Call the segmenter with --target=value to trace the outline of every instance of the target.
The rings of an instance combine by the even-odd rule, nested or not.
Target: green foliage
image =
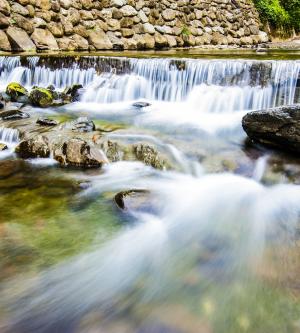
[[[299,32],[300,30],[300,0],[253,0],[260,14],[260,16],[263,22],[268,22],[273,27],[282,29],[286,31],[290,31],[294,29]]]

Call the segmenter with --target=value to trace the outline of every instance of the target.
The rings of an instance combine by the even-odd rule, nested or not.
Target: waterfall
[[[0,127],[0,142],[4,142],[8,144],[10,144],[17,143],[19,140],[19,131],[15,129],[10,128]]]
[[[4,90],[9,82],[16,81],[28,87],[35,85],[42,86],[54,85],[58,89],[77,83],[81,84],[87,89],[82,97],[82,102],[110,103],[143,99],[171,102],[188,102],[208,112],[223,112],[225,102],[226,111],[235,111],[259,109],[295,103],[300,101],[300,94],[296,93],[299,87],[300,61],[285,61],[223,60],[184,59],[180,60],[155,58],[145,59],[84,56],[86,57],[64,57],[60,58],[50,57],[4,57],[0,59],[0,89]]]

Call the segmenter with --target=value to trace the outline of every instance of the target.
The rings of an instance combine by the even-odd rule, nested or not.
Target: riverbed
[[[58,91],[73,84],[82,84],[79,101],[66,105],[43,109],[24,106],[32,119],[43,116],[65,123],[80,117],[90,117],[109,141],[130,145],[143,143],[152,146],[160,152],[167,162],[159,169],[133,159],[119,159],[98,169],[63,168],[52,158],[23,160],[13,151],[21,139],[22,122],[0,122],[0,141],[8,144],[8,150],[0,152],[0,268],[0,331],[11,333],[85,333],[89,332],[122,333],[149,333],[300,332],[300,242],[299,237],[300,159],[293,154],[272,150],[250,142],[241,126],[242,117],[249,111],[300,103],[300,56],[295,52],[272,51],[236,53],[220,52],[164,52],[79,55],[18,55],[0,58],[0,90],[4,91],[9,82],[18,82],[30,90],[33,86],[46,87],[52,84]],[[135,189],[134,194],[125,198],[125,210],[116,205],[115,194]]]

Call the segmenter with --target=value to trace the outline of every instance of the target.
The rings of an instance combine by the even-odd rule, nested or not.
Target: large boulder
[[[51,106],[53,103],[54,98],[53,97],[53,93],[51,90],[43,88],[36,88],[32,90],[29,96],[29,99],[31,103],[33,106],[42,107],[42,108]]]
[[[3,51],[11,51],[11,46],[7,36],[4,31],[0,30],[0,50]]]
[[[28,35],[23,29],[15,27],[10,26],[6,31],[7,36],[14,51],[35,51],[36,47]]]
[[[94,168],[101,167],[104,163],[108,163],[106,157],[102,154],[100,150],[93,147],[85,141],[79,138],[74,138],[65,142],[62,146],[55,149],[54,153],[54,157],[61,165],[65,166],[69,165],[74,166],[88,168]]]
[[[6,94],[9,95],[12,101],[17,101],[19,97],[24,96],[25,96],[29,93],[28,92],[23,86],[18,83],[14,82],[13,82],[9,84],[6,89]]]
[[[269,145],[287,150],[291,150],[300,153],[300,104],[295,105],[275,108],[266,110],[249,112],[243,117],[242,123],[243,127],[250,139],[259,143]]]
[[[31,36],[31,37],[35,44],[38,49],[43,50],[59,50],[58,45],[54,37],[50,31],[46,29],[44,29],[36,28]]]
[[[113,48],[113,45],[108,37],[102,29],[98,28],[99,29],[91,30],[89,33],[89,41],[91,45],[93,45],[96,49],[97,50],[108,50]]]
[[[23,141],[17,146],[15,150],[18,155],[23,158],[46,158],[50,157],[50,151],[47,137],[39,135],[38,135],[34,137]]]

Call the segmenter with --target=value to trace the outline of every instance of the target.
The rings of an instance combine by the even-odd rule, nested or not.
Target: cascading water
[[[11,81],[16,81],[28,87],[35,85],[42,86],[47,86],[52,84],[58,88],[62,88],[77,83],[89,88],[82,97],[83,102],[109,103],[142,99],[176,102],[189,101],[193,104],[197,104],[199,109],[203,109],[211,112],[221,112],[226,100],[230,101],[229,111],[237,111],[263,108],[296,103],[299,97],[295,96],[297,85],[299,81],[300,61],[261,61],[239,60],[200,60],[150,59],[87,57],[65,60],[52,60],[35,57],[22,58],[18,57],[3,57],[0,61],[0,77],[2,89]]]
[[[0,164],[0,201],[0,207],[5,207],[0,232],[0,250],[4,250],[4,263],[0,260],[0,267],[4,274],[0,291],[0,331],[6,333],[221,333],[298,332],[300,304],[297,277],[299,273],[299,210],[300,190],[288,177],[299,172],[297,163],[288,162],[287,171],[280,169],[280,158],[275,153],[256,148],[248,148],[243,144],[245,136],[241,129],[241,117],[248,110],[300,102],[299,85],[300,61],[283,61],[168,59],[149,59],[90,57],[69,57],[53,58],[47,57],[0,57],[0,87],[3,91],[7,82],[17,81],[29,88],[34,85],[45,86],[52,84],[59,89],[78,82],[84,86],[80,101],[60,108],[28,110],[32,118],[36,113],[50,116],[91,116],[100,132],[93,136],[94,142],[105,140],[130,146],[139,143],[153,145],[170,163],[170,168],[156,169],[137,161],[129,154],[128,160],[111,163],[98,170],[67,170],[45,163],[42,168],[39,160]],[[13,145],[18,141],[18,130],[0,127],[0,141]],[[125,210],[118,209],[114,202],[115,194],[125,190]],[[73,251],[93,224],[94,228],[89,235],[87,248]],[[105,228],[112,225],[109,214],[118,220],[115,232]],[[133,106],[133,102],[146,100],[149,104]],[[66,256],[55,256],[59,248]],[[30,118],[22,123],[24,132]],[[63,187],[72,178],[71,187]],[[130,190],[136,191],[136,196],[130,197]],[[17,274],[19,265],[23,274]]]
[[[14,144],[18,142],[19,138],[19,132],[18,130],[4,127],[0,127],[0,142],[4,142],[10,144]]]

